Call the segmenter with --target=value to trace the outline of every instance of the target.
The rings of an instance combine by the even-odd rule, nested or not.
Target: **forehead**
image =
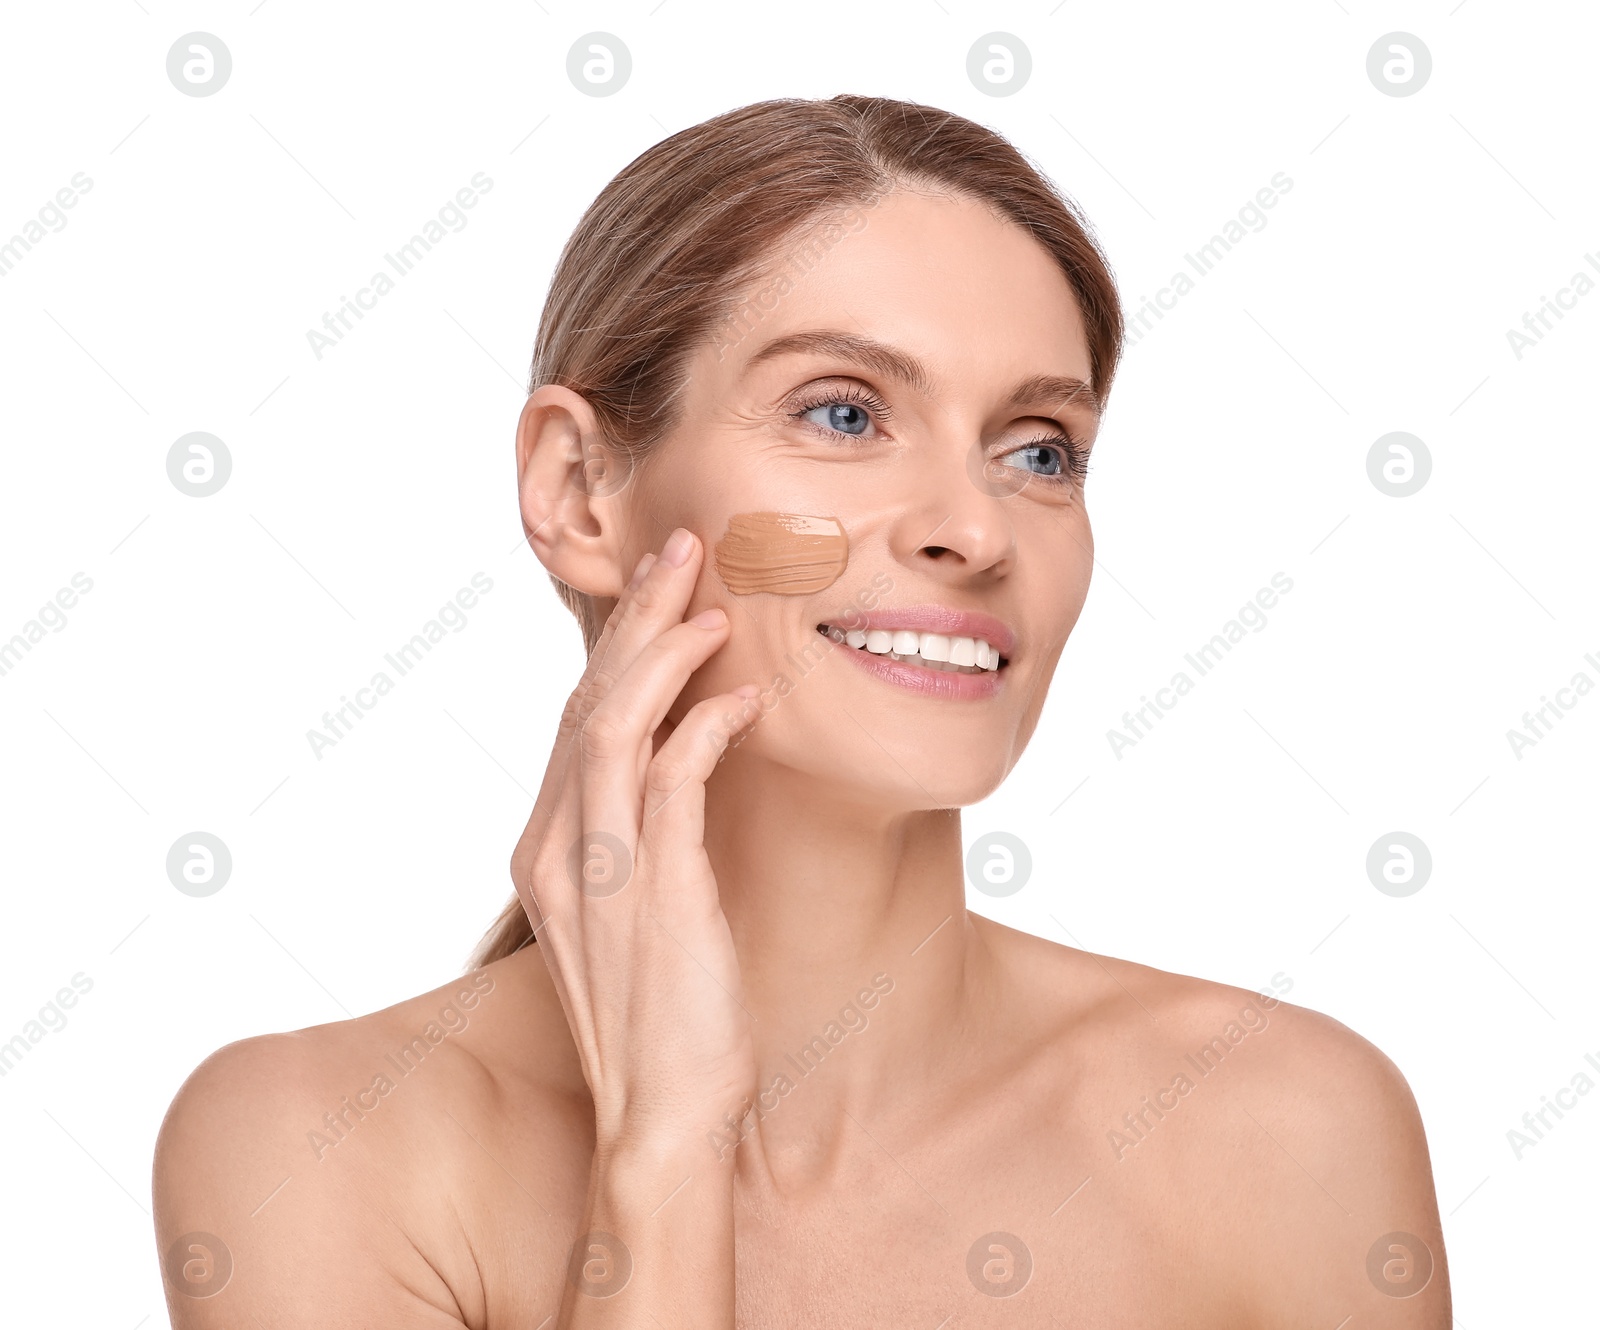
[[[1090,366],[1087,339],[1075,294],[1053,256],[1025,230],[968,197],[895,190],[872,205],[843,211],[783,242],[748,288],[735,318],[737,343],[720,357],[742,371],[774,340],[814,328],[842,328],[912,351],[940,383],[967,376],[1004,375],[1008,381],[1036,374],[1089,378]]]

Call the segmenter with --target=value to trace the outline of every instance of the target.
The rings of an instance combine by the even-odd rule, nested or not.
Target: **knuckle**
[[[663,585],[658,581],[647,576],[644,582],[630,593],[629,608],[634,613],[650,613],[660,607],[665,593]]]
[[[618,755],[626,741],[627,733],[627,722],[615,711],[601,705],[591,712],[582,725],[580,739],[582,755],[587,759],[606,760]]]
[[[730,741],[734,733],[742,727],[748,711],[740,707],[728,708],[721,699],[710,698],[695,705],[685,719],[686,724],[692,723],[696,728],[703,730],[706,742],[719,749]]]
[[[560,887],[553,867],[545,867],[542,871],[532,874],[524,885],[527,893],[527,901],[537,913],[537,921],[542,921],[549,906],[561,899]]]
[[[566,870],[564,849],[554,843],[552,838],[541,845],[530,866],[526,879],[521,885],[526,886],[531,894],[535,891],[538,884],[559,880],[558,875]]]
[[[580,714],[590,711],[609,694],[620,676],[621,672],[608,650],[607,655],[597,660],[587,682],[583,687],[579,699]]]
[[[559,726],[558,734],[563,737],[570,737],[578,728],[582,721],[584,712],[583,702],[585,687],[581,685],[570,694],[564,707]]]
[[[682,756],[668,757],[662,756],[651,762],[647,769],[645,782],[647,791],[664,799],[671,797],[695,776],[693,764]]]

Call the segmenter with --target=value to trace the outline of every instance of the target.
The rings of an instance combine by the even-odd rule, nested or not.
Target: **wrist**
[[[703,1171],[708,1163],[731,1161],[733,1149],[750,1133],[754,1122],[755,1101],[747,1095],[737,1100],[727,1100],[720,1113],[705,1107],[691,1122],[683,1115],[641,1117],[637,1114],[597,1112],[594,1160],[608,1170],[620,1167],[650,1175],[678,1170]]]
[[[675,1128],[661,1128],[646,1130],[632,1129],[624,1132],[604,1133],[597,1137],[594,1153],[595,1168],[600,1173],[611,1176],[635,1176],[649,1180],[659,1180],[671,1176],[676,1181],[689,1174],[705,1172],[722,1157],[708,1140],[719,1133]]]
[[[654,1139],[635,1139],[596,1149],[592,1169],[590,1190],[595,1212],[637,1233],[636,1224],[649,1220],[668,1220],[685,1209],[706,1219],[726,1207],[731,1215],[733,1173],[731,1156],[720,1161],[701,1139],[697,1148],[686,1148],[682,1141]]]

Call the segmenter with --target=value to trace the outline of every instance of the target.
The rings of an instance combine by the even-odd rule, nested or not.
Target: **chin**
[[[802,777],[817,783],[828,799],[895,813],[966,807],[983,801],[997,790],[1008,772],[998,754],[993,763],[974,763],[970,750],[896,749],[892,734],[867,735],[847,717],[840,715],[821,727],[808,727],[804,736],[778,754],[754,737],[745,746],[755,748],[762,760],[778,762]]]

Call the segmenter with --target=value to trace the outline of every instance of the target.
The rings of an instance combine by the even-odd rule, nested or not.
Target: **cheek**
[[[1028,667],[1038,681],[1033,706],[1042,708],[1042,695],[1049,687],[1061,655],[1085,605],[1094,572],[1094,544],[1089,522],[1080,506],[1057,515],[1061,525],[1038,533],[1037,556],[1042,562],[1032,564],[1024,553],[1024,567],[1018,570],[1026,579],[1027,618],[1036,631],[1039,651]],[[1070,535],[1070,540],[1061,539],[1063,526]]]
[[[810,595],[830,587],[848,567],[849,541],[843,525],[836,517],[773,512],[733,513],[726,531],[713,550],[713,566],[727,588],[736,595],[772,594],[785,595]]]
[[[1064,582],[1070,590],[1069,603],[1074,621],[1087,595],[1094,567],[1095,544],[1091,524],[1080,500],[1076,501],[1065,520],[1065,524],[1073,539],[1062,557],[1066,560]]]

